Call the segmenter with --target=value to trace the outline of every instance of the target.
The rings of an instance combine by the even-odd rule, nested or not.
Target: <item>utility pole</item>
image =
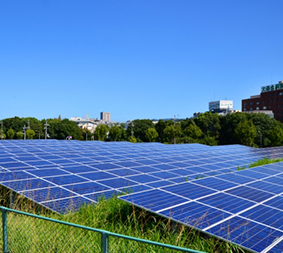
[[[131,135],[132,137],[134,133],[133,129],[134,127],[134,123],[132,121],[131,126]]]
[[[47,123],[47,119],[46,122],[44,125],[45,127],[44,126],[45,134],[45,139],[47,139],[47,134],[48,136],[47,131],[48,127],[51,126]]]
[[[26,127],[26,125],[24,125],[23,130],[24,136],[24,140],[26,140],[26,130],[30,128]]]

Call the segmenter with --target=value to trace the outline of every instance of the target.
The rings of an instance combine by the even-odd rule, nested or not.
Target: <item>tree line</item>
[[[128,124],[127,129],[125,129],[125,123],[117,124],[110,126],[102,124],[97,126],[93,134],[89,130],[79,128],[75,122],[60,117],[53,119],[47,119],[49,125],[48,130],[49,138],[61,140],[72,135],[72,139],[81,140],[121,141],[142,142],[158,142],[170,144],[176,143],[200,143],[210,145],[241,144],[254,147],[262,147],[279,146],[283,145],[283,124],[263,113],[243,113],[239,112],[223,116],[209,112],[201,113],[197,118],[181,120],[160,120],[155,124],[150,119],[137,119]],[[23,139],[23,128],[29,121],[29,129],[26,130],[26,139],[44,138],[44,126],[46,119],[40,120],[33,118],[23,118],[15,117],[3,120],[3,130],[0,134],[1,138],[12,139]]]

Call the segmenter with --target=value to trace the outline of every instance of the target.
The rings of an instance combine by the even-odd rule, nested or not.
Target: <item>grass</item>
[[[212,253],[239,253],[245,251],[238,246],[207,235],[197,230],[174,222],[170,220],[151,213],[120,200],[115,196],[107,200],[102,198],[96,205],[84,205],[77,212],[70,212],[62,215],[48,211],[35,203],[17,194],[14,208],[20,210],[43,215],[51,218],[91,227],[105,230],[116,233],[191,249]],[[99,233],[95,233],[81,229],[67,226],[37,219],[13,213],[8,213],[9,248],[10,252],[68,252],[100,252],[101,237]],[[110,252],[130,252],[148,252],[180,252],[180,251],[164,249],[119,238],[110,237]],[[265,158],[249,164],[250,165],[237,168],[241,170],[264,165],[283,161],[283,159],[273,159]],[[0,188],[0,205],[8,206],[10,195],[8,188]],[[2,240],[0,240],[0,247],[2,248]],[[2,237],[2,225],[0,231]]]
[[[112,232],[173,245],[201,251],[214,253],[221,252],[244,252],[240,247],[203,234],[196,230],[183,225],[177,224],[169,220],[136,207],[117,198],[117,195],[107,200],[102,198],[96,205],[86,205],[81,207],[78,211],[68,213],[63,215],[47,212],[41,214],[51,218],[100,229],[106,230]],[[8,224],[10,252],[100,252],[100,234],[84,230],[29,217],[13,213],[8,213]],[[110,242],[111,252],[130,252],[147,252],[179,252],[181,251],[171,250],[118,238],[110,237],[109,242]]]
[[[283,161],[283,158],[273,159],[267,158],[263,158],[251,163],[247,166],[242,166],[237,168],[238,171],[246,169],[260,166],[274,163],[281,162]]]

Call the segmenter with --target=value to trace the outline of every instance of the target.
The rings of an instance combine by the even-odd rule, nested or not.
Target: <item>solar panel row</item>
[[[187,225],[200,229],[206,232],[220,237],[226,240],[231,241],[249,249],[259,252],[282,252],[283,246],[283,163],[273,164],[211,177],[186,182],[173,186],[167,186],[151,190],[141,193],[134,193],[129,195],[118,197],[124,200],[151,211]]]
[[[258,149],[237,145],[211,147],[199,144],[167,145],[158,143],[96,142],[91,142],[44,140],[15,141],[0,141],[0,183],[5,186],[57,212],[64,212],[70,208],[77,208],[83,203],[95,203],[101,196],[110,197],[116,193],[127,192],[134,193],[120,198],[156,213],[197,228],[243,246],[257,252],[275,252],[283,248],[283,235],[282,222],[280,216],[283,211],[282,197],[283,189],[283,165],[279,163],[247,170],[238,171],[238,168],[265,157],[274,158],[282,157],[283,147],[276,148]]]

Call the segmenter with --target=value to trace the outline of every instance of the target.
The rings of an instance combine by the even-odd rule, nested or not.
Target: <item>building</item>
[[[110,113],[106,112],[102,112],[100,113],[101,117],[101,121],[106,122],[111,122]]]
[[[251,96],[250,98],[242,100],[242,111],[245,112],[249,112],[260,111],[265,113],[271,116],[271,118],[274,114],[274,118],[279,121],[283,122],[283,81],[279,81],[278,84],[274,84],[266,86],[261,87],[261,92],[259,95]]]
[[[215,101],[209,102],[209,111],[211,111],[213,113],[217,113],[224,116],[230,113],[233,113],[239,111],[237,110],[233,110],[233,101],[231,100],[218,100],[220,101]]]
[[[92,133],[94,133],[95,130],[98,124],[99,125],[103,123],[96,119],[87,119],[79,117],[72,117],[71,116],[70,121],[72,121],[76,122],[79,128],[87,129]]]
[[[210,111],[221,110],[225,109],[225,110],[229,109],[227,110],[232,110],[233,108],[233,101],[231,100],[218,100],[220,101],[215,101],[209,102],[209,109]]]

